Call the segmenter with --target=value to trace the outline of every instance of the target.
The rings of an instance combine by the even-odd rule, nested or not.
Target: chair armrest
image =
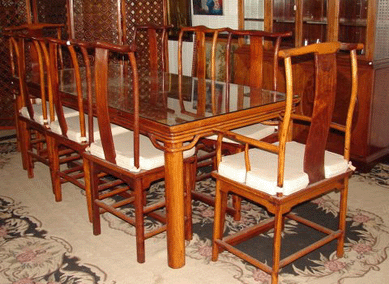
[[[218,135],[218,147],[221,146],[221,142],[224,136],[230,139],[235,141],[240,144],[247,144],[248,146],[255,147],[268,151],[276,153],[278,153],[279,146],[270,143],[258,140],[227,130],[221,129],[216,129],[215,128],[214,133]]]

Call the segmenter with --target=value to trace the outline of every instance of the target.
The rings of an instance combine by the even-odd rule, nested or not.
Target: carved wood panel
[[[66,0],[36,0],[36,7],[38,22],[42,23],[63,24],[67,25],[67,17]],[[64,28],[62,32],[62,38],[67,38],[67,28]],[[56,36],[55,30],[51,30],[52,34],[47,35],[49,36]]]
[[[72,32],[74,38],[87,41],[94,41],[99,40],[118,44],[121,43],[120,36],[121,27],[120,24],[120,18],[118,6],[118,1],[104,0],[77,0],[73,2],[73,18],[70,19]]]

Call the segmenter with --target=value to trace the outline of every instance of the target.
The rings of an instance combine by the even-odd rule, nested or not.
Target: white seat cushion
[[[40,124],[44,124],[44,122],[42,106],[41,104],[33,104],[32,106],[34,113],[34,121],[35,121]],[[71,117],[78,116],[78,111],[70,108],[64,107],[63,108],[65,118]],[[27,118],[30,118],[27,108],[28,107],[24,107],[20,109],[20,111],[21,115]],[[57,117],[55,114],[55,118],[57,121]],[[48,120],[49,118],[49,113],[48,115]]]
[[[245,167],[244,152],[224,157],[219,165],[218,172],[221,175],[241,183],[246,183],[246,185],[269,194],[273,195],[279,192],[288,195],[306,187],[309,181],[308,175],[303,171],[303,157],[306,145],[295,142],[288,142],[286,146],[285,159],[284,182],[283,188],[277,187],[277,177],[278,155],[259,149],[249,149],[251,171],[246,172]],[[348,162],[340,155],[325,151],[325,177],[327,178],[346,171],[348,167]]]
[[[265,124],[257,123],[259,124],[255,124],[239,128],[233,129],[232,132],[251,138],[258,140],[260,140],[272,134],[276,131],[277,127],[275,126],[263,125]],[[224,139],[223,137],[223,142],[234,143],[236,144],[237,142],[233,140],[229,139],[225,137]],[[206,139],[217,140],[217,135],[213,135],[205,138],[208,138]]]
[[[219,164],[218,168],[218,172],[219,174],[237,182],[244,183],[245,183],[246,177],[246,172],[245,163],[244,152],[241,152],[236,154],[224,156],[223,155],[222,160]],[[251,162],[254,158],[251,154],[251,151],[250,153],[250,160]]]
[[[68,128],[67,135],[68,139],[75,141],[79,143],[86,142],[84,138],[83,140],[81,136],[80,127],[79,116],[75,117],[70,117],[66,118],[66,120]],[[100,135],[99,131],[98,122],[97,118],[93,118],[93,125],[94,139],[95,141],[100,139]],[[50,124],[51,131],[58,134],[62,134],[62,132],[58,121],[55,121]],[[111,128],[113,135],[116,134],[122,133],[127,131],[128,130],[124,128],[117,125],[111,124]],[[85,115],[86,133],[87,136],[88,134],[88,117],[89,116]]]
[[[349,165],[348,161],[341,155],[329,151],[325,151],[325,161],[324,165],[325,177],[328,178],[332,177],[336,175],[344,172],[348,169]],[[293,155],[299,156],[303,156],[305,151],[305,144],[303,144],[295,142],[290,142],[286,145],[288,145],[288,152]]]
[[[154,146],[148,137],[140,134],[140,166],[139,170],[134,167],[133,144],[133,132],[129,130],[125,131],[127,132],[114,135],[113,136],[116,154],[116,164],[121,167],[127,169],[131,171],[148,170],[159,167],[164,165],[164,152],[154,147]],[[103,148],[100,140],[95,140],[95,142],[90,144],[90,153],[100,158],[105,159]],[[185,151],[183,155],[185,159],[195,154],[195,150],[193,147],[192,149]]]

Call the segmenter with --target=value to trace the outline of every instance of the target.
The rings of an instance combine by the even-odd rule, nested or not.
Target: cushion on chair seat
[[[68,128],[67,135],[68,139],[75,141],[79,143],[85,142],[87,142],[82,140],[80,129],[79,116],[75,116],[77,117],[70,117],[66,118],[66,120]],[[94,140],[99,140],[100,136],[97,117],[93,119],[94,136]],[[50,127],[53,132],[58,134],[62,134],[62,132],[58,121],[56,120],[50,124]],[[122,133],[127,131],[128,130],[124,128],[117,125],[111,124],[111,128],[113,135],[116,134]],[[89,116],[85,115],[86,133],[87,136],[88,134],[88,117]]]
[[[44,124],[44,122],[42,106],[41,104],[33,104],[32,106],[34,113],[34,121],[35,121],[40,124]],[[70,108],[64,107],[63,108],[65,118],[77,116],[78,118],[78,111]],[[28,107],[22,107],[20,110],[21,115],[27,118],[30,118],[27,108]],[[55,114],[55,119],[57,119],[57,117]],[[48,115],[48,120],[49,118],[49,113]]]
[[[125,131],[127,132],[114,135],[113,136],[116,154],[116,164],[121,167],[127,169],[131,171],[148,170],[159,167],[164,165],[164,152],[154,147],[154,146],[148,137],[140,134],[140,166],[139,170],[134,167],[133,144],[133,132],[129,130]],[[105,159],[103,148],[100,140],[95,140],[95,142],[90,144],[90,153],[100,158]],[[183,155],[185,159],[195,154],[195,150],[193,147],[192,149],[185,151]]]
[[[308,176],[303,170],[303,157],[306,145],[295,142],[288,142],[286,146],[285,159],[284,182],[283,188],[277,187],[277,178],[278,156],[279,155],[258,149],[249,149],[251,171],[246,173],[245,167],[244,152],[224,157],[219,165],[218,172],[221,175],[241,183],[246,183],[246,185],[269,194],[273,195],[279,192],[288,195],[306,187],[309,182]],[[328,178],[346,171],[348,167],[348,162],[340,155],[326,151],[325,154],[325,177]]]
[[[275,126],[266,125],[259,123],[251,125],[248,126],[237,128],[231,131],[241,135],[258,140],[260,140],[272,134],[276,131],[277,127]],[[224,139],[223,137],[223,142],[233,143],[237,144],[239,142],[232,140],[225,137]],[[213,135],[205,138],[208,138],[206,139],[217,140],[217,135]]]
[[[343,156],[329,151],[325,151],[325,161],[324,166],[325,178],[329,178],[341,173],[345,172],[349,167],[349,163]],[[288,142],[287,145],[292,145],[288,147],[288,152],[293,155],[297,155],[301,156],[304,155],[305,149],[305,144],[303,144],[296,142]]]

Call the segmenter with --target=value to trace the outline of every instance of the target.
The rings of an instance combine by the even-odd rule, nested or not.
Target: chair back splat
[[[168,36],[168,31],[174,27],[171,25],[161,26],[153,24],[149,24],[147,25],[136,25],[135,28],[132,43],[136,44],[137,48],[137,52],[140,53],[137,61],[138,69],[147,68],[156,75],[161,71],[168,72],[169,70]],[[145,56],[146,53],[149,56]]]
[[[277,91],[277,78],[279,66],[278,61],[279,63],[278,52],[283,38],[291,37],[292,33],[291,32],[277,33],[273,33],[255,30],[239,30],[229,29],[228,32],[227,50],[226,57],[226,80],[228,82],[232,82],[231,78],[233,74],[231,74],[232,64],[231,59],[233,58],[231,54],[232,48],[232,40],[234,39],[238,41],[239,45],[249,44],[250,53],[249,80],[250,87],[261,89],[263,86],[264,60],[264,47],[267,46],[267,50],[273,50],[272,57],[273,57],[272,64],[272,71],[273,79],[272,90]]]
[[[281,268],[336,239],[337,241],[336,257],[343,258],[346,227],[348,181],[355,168],[351,165],[349,151],[352,120],[357,96],[357,84],[358,84],[356,51],[363,48],[363,44],[347,44],[336,42],[327,42],[279,51],[278,56],[284,59],[286,82],[286,98],[285,109],[279,125],[279,141],[275,143],[262,142],[228,130],[217,129],[218,136],[217,153],[217,171],[211,172],[216,181],[215,218],[213,232],[212,260],[216,261],[220,252],[225,249],[271,275],[272,284],[278,283],[278,275]],[[274,217],[236,233],[223,236],[225,216],[227,209],[227,197],[230,192],[266,208]],[[290,212],[299,205],[333,191],[340,191],[340,196],[338,229],[331,229]],[[337,57],[341,51],[350,53],[350,69],[352,81],[348,111],[345,126],[332,122],[336,97],[337,69]],[[305,94],[294,94],[293,83],[297,80],[293,76],[293,70],[298,64],[309,62],[315,67],[313,112],[309,115],[294,113],[294,104],[297,95],[304,101]],[[315,242],[294,252],[281,260],[281,238],[285,223],[290,220],[297,222],[323,233]],[[237,248],[236,245],[274,228],[271,266]],[[342,155],[326,150],[327,138],[332,128],[345,134],[344,154]],[[227,137],[243,145],[243,152],[227,156],[221,156],[222,138]],[[292,126],[302,122],[309,125],[309,131],[305,143],[291,140],[290,134]]]
[[[138,75],[136,61],[134,53],[135,49],[132,50],[130,46],[117,47],[104,43],[97,43],[95,50],[95,58],[96,62],[95,67],[96,89],[96,100],[97,104],[96,109],[99,125],[100,132],[105,134],[101,137],[102,147],[103,145],[105,159],[111,163],[116,164],[116,159],[115,148],[110,123],[108,100],[109,54],[110,49],[116,52],[119,52],[124,55],[127,55],[132,70],[133,94],[132,93],[134,110],[133,125],[133,140],[134,162],[134,167],[139,168],[139,96]]]
[[[91,47],[86,43],[78,41],[66,41],[54,39],[49,39],[49,49],[51,61],[50,65],[52,69],[54,96],[54,102],[62,135],[68,137],[68,123],[64,112],[63,99],[60,95],[60,84],[71,83],[69,82],[60,82],[60,74],[65,72],[64,67],[60,65],[59,64],[58,56],[60,51],[67,55],[69,59],[68,65],[64,66],[73,70],[73,93],[77,96],[75,107],[79,113],[79,120],[80,142],[92,142],[89,140],[93,140],[93,126],[92,103],[92,81],[90,57],[87,50]]]
[[[167,97],[166,99],[167,94],[166,90],[169,90],[169,83],[166,76],[169,71],[168,33],[173,26],[171,25],[156,25],[151,23],[144,25],[136,25],[134,31],[132,43],[137,46],[136,47],[135,57],[136,55],[138,73],[142,76],[148,76],[151,80],[143,80],[139,85],[139,91],[143,93],[147,92],[153,95],[151,99],[164,103],[166,105]],[[160,84],[163,86],[161,92]]]

